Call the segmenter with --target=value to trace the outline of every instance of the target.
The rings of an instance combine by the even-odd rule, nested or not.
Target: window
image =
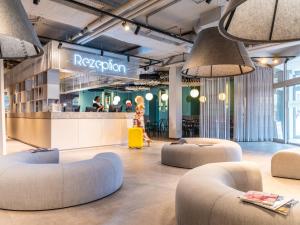
[[[287,62],[287,78],[290,79],[291,79],[295,78],[300,77],[300,57],[295,57],[297,58],[292,59]]]
[[[275,67],[274,68],[274,74],[273,81],[274,83],[278,83],[284,81],[284,64],[280,64],[282,65],[279,65]]]
[[[293,143],[300,144],[300,84],[296,85],[295,85],[288,87],[288,110],[289,118],[288,133],[289,138],[288,143]]]
[[[284,141],[284,121],[285,117],[284,112],[284,88],[276,88],[274,94],[274,138],[281,141]]]

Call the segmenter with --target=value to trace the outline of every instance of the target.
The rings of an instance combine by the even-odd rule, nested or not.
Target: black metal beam
[[[150,61],[152,62],[151,65],[154,65],[162,63],[163,61],[146,57],[138,56],[126,53],[124,53],[116,51],[112,51],[106,50],[99,48],[91,48],[94,49],[98,50],[102,52],[107,52],[116,54],[124,56],[131,57],[148,61],[150,62]],[[60,43],[64,43],[73,45],[77,46],[90,48],[91,47],[80,44],[78,44],[63,40],[55,39],[43,36],[38,36],[40,40],[41,39],[42,39],[50,41],[56,41]],[[139,66],[142,68],[149,66],[149,64],[148,64],[144,66]]]
[[[173,38],[182,41],[193,44],[193,41],[185,39],[179,35],[163,30],[160,29],[149,25],[144,24],[128,19],[124,17],[120,16],[114,14],[101,9],[98,9],[88,5],[72,0],[64,0],[64,2],[69,3],[75,5],[79,7],[85,8],[88,10],[97,12],[100,17],[103,14],[117,19],[129,23],[133,24],[142,28],[148,29],[153,31]]]

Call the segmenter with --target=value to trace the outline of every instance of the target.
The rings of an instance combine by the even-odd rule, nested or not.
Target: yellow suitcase
[[[128,131],[128,147],[131,148],[142,148],[143,146],[143,129],[141,128],[135,127],[133,128],[129,128]]]

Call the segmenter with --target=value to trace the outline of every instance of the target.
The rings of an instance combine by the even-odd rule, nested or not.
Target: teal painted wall
[[[189,87],[183,87],[182,90],[182,112],[183,116],[190,116],[199,115],[200,109],[200,103],[198,98],[192,98],[190,95],[191,88]],[[198,89],[199,91],[199,88]]]
[[[150,120],[158,122],[161,119],[168,119],[168,108],[166,109],[162,107],[163,109],[159,109],[159,104],[163,104],[159,100],[159,94],[160,90],[165,91],[167,89],[153,88],[149,91],[154,95],[154,99],[150,102],[145,99],[145,116],[149,116]],[[198,98],[194,99],[190,97],[190,93],[191,87],[182,87],[182,110],[183,116],[199,115],[199,110],[200,104]],[[106,89],[105,93],[113,92],[115,97],[115,95],[121,96],[121,103],[123,106],[123,111],[125,111],[125,104],[126,100],[131,100],[133,104],[133,111],[136,105],[134,101],[135,97],[139,95],[144,97],[148,91],[143,91],[127,92],[107,90]],[[79,100],[81,107],[81,111],[84,112],[86,107],[91,107],[93,100],[96,96],[102,96],[102,91],[96,92],[98,91],[80,91],[79,94]],[[151,108],[154,112],[150,112],[150,105],[152,103]]]

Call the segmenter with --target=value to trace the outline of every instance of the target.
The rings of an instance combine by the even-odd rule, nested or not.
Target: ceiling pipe
[[[63,0],[67,2],[72,2],[73,4],[82,6],[92,10],[93,9],[97,12],[99,12],[99,15],[103,14],[112,17],[121,21],[124,21],[134,25],[139,26],[142,28],[148,29],[158,33],[160,33],[162,34],[184,42],[191,43],[192,45],[193,41],[191,41],[181,37],[181,36],[170,32],[159,29],[155,27],[136,22],[130,19],[125,18],[106,11],[105,10],[97,9],[93,7],[71,0]],[[96,36],[95,39],[97,36],[96,34]]]
[[[102,17],[95,20],[89,24],[78,33],[73,36],[68,40],[70,41],[74,41],[79,38],[87,34],[88,33],[92,32],[97,28],[102,25],[113,20],[111,17],[106,15],[105,17]],[[97,8],[91,7],[86,7],[89,6],[82,3],[74,1],[58,0],[50,0],[65,5],[69,7],[76,8],[76,9],[96,15],[101,16],[101,13],[97,12]],[[120,15],[133,8],[144,3],[146,1],[136,0],[131,0],[122,6],[117,9],[112,11],[113,14]],[[77,3],[79,4],[74,4]]]
[[[118,18],[117,20],[112,17],[109,18],[111,18],[110,22],[106,23],[102,23],[91,33],[84,37],[83,37],[76,42],[81,43],[83,43],[84,44],[89,42],[102,35],[102,33],[112,28],[120,23],[120,21]],[[132,19],[136,17],[140,14],[146,10],[155,6],[157,6],[157,4],[162,2],[164,1],[158,0],[151,0],[139,6],[134,9],[127,12],[122,15],[122,17],[128,19]],[[123,19],[122,22],[124,22]]]

